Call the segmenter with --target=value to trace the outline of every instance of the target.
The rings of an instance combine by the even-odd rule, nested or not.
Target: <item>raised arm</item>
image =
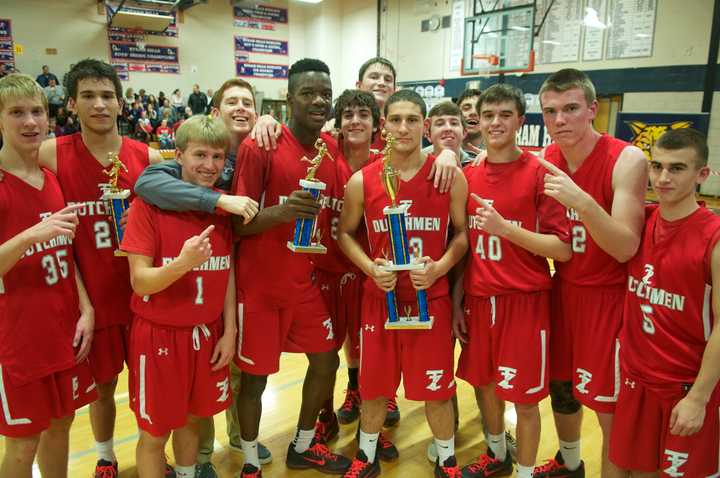
[[[672,411],[669,425],[671,434],[683,436],[691,435],[699,431],[704,422],[707,405],[720,379],[720,321],[716,319],[711,333],[706,345],[699,372],[694,383],[686,396],[676,404]],[[720,241],[713,248],[711,262],[712,284],[712,308],[715,318],[720,317]]]
[[[613,203],[611,214],[607,213],[591,196],[577,186],[567,174],[545,160],[540,160],[550,172],[550,177],[546,179],[546,194],[556,199],[565,206],[576,210],[588,232],[601,249],[621,263],[627,262],[636,253],[639,246],[644,219],[644,199],[647,186],[647,161],[641,150],[633,146],[628,146],[622,152],[615,165],[612,178],[613,190]]]

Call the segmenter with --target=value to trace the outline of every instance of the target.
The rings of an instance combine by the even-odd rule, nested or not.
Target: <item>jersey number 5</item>
[[[45,280],[48,285],[53,285],[59,282],[60,278],[67,279],[69,272],[69,267],[66,259],[67,255],[67,250],[61,249],[54,254],[50,254],[42,257],[41,262],[42,267],[45,269],[46,273]]]

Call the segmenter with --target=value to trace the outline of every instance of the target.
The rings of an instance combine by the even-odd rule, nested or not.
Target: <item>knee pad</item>
[[[581,404],[572,394],[572,381],[550,381],[550,393],[552,410],[557,413],[568,415],[576,413],[581,409]]]

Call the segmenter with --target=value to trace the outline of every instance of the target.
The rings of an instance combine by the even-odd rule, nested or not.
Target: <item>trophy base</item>
[[[430,316],[429,320],[421,321],[418,316],[413,316],[411,317],[402,317],[396,321],[387,320],[385,323],[384,328],[388,330],[427,330],[432,329],[434,321],[434,317]]]
[[[302,246],[296,245],[292,242],[288,240],[287,247],[294,253],[299,253],[322,254],[327,254],[327,249],[325,245],[319,244],[312,244],[308,246]]]
[[[418,270],[422,269],[426,266],[422,263],[396,264],[390,263],[379,267],[385,271],[403,271]]]

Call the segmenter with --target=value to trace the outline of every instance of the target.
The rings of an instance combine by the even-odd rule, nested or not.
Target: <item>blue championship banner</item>
[[[11,20],[0,18],[0,64],[4,64],[7,63],[14,67],[15,61],[14,46],[12,36]]]
[[[147,45],[141,49],[136,44],[126,43],[110,43],[110,58],[112,61],[125,62],[147,62],[156,63],[158,62],[179,64],[179,51],[178,47],[165,46]]]
[[[525,121],[520,129],[516,133],[516,144],[524,150],[532,152],[540,151],[552,142],[551,138],[545,127],[541,113],[525,113]]]
[[[234,36],[236,57],[238,52],[243,52],[263,54],[282,55],[288,55],[288,41],[270,39],[244,36]]]
[[[10,19],[6,19],[0,18],[0,38],[8,38],[12,36],[11,20]]]
[[[282,65],[248,62],[236,62],[236,72],[238,76],[245,77],[263,78],[270,79],[288,79],[288,65]]]
[[[624,113],[620,112],[617,117],[616,137],[629,142],[641,149],[648,159],[651,160],[651,149],[659,137],[665,132],[672,129],[689,128],[697,129],[707,136],[709,121],[709,114],[657,113]]]
[[[129,81],[129,73],[128,64],[126,63],[113,63],[112,65],[121,81]]]
[[[288,9],[263,5],[259,5],[255,7],[245,7],[235,6],[233,10],[235,19],[242,19],[263,21],[288,24]]]

